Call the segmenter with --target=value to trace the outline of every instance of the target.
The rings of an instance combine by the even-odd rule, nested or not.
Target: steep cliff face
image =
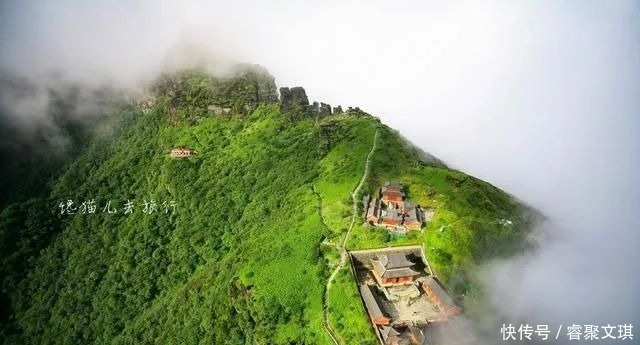
[[[281,104],[280,111],[283,113],[291,113],[298,116],[304,116],[308,114],[309,108],[309,101],[304,88],[300,87],[294,87],[290,88],[286,87],[282,87],[280,90],[281,100]]]
[[[201,121],[204,117],[214,115],[247,115],[261,104],[277,102],[278,98],[276,91],[275,80],[264,68],[256,65],[239,65],[234,71],[223,76],[215,76],[196,70],[188,70],[164,75],[156,82],[151,87],[152,104],[145,104],[149,109],[157,102],[164,103],[172,120],[186,120],[192,123],[197,121]]]
[[[489,258],[514,252],[522,248],[532,214],[526,206],[489,184],[429,160],[394,131],[360,109],[328,113],[329,105],[319,106],[324,116],[290,118],[291,104],[310,105],[303,91],[281,92],[282,101],[278,103],[273,77],[258,67],[223,79],[192,71],[163,77],[154,87],[153,101],[145,102],[146,112],[137,105],[123,105],[115,116],[102,119],[111,123],[110,130],[82,141],[79,151],[48,177],[45,186],[27,202],[8,202],[2,209],[0,227],[1,259],[3,316],[0,337],[5,344],[85,344],[177,343],[238,344],[332,344],[323,327],[323,292],[329,273],[337,260],[336,244],[341,240],[352,216],[351,193],[361,177],[364,162],[377,132],[380,144],[371,157],[370,175],[361,190],[369,194],[389,179],[404,182],[411,199],[434,211],[434,217],[423,230],[398,239],[358,223],[348,244],[350,249],[401,244],[425,244],[427,256],[459,300],[463,301],[474,266]],[[348,269],[341,271],[336,280],[331,301],[335,329],[347,344],[375,344],[375,340]],[[171,159],[169,149],[178,146],[190,147],[196,154],[187,158]],[[89,204],[97,207],[92,214],[85,207]]]
[[[293,117],[298,119],[303,118],[321,117],[331,115],[332,113],[339,114],[343,112],[341,106],[339,106],[332,108],[330,104],[315,101],[310,104],[304,88],[299,86],[291,88],[285,87],[280,88],[280,112],[289,114]]]

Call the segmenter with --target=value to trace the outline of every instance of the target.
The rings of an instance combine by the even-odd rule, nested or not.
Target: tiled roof
[[[381,192],[383,195],[392,196],[400,196],[404,197],[405,195],[404,190],[404,186],[401,184],[393,182],[388,182],[381,188]]]
[[[386,264],[386,268],[389,269],[405,267],[409,267],[414,265],[413,261],[408,260],[405,254],[403,253],[397,252],[393,252],[395,253],[390,253],[387,255],[385,255],[387,263]]]
[[[383,313],[369,286],[365,284],[360,287],[361,295],[364,301],[367,310],[372,320],[374,320],[387,317]]]
[[[399,345],[421,344],[424,339],[424,335],[422,331],[418,328],[413,326],[399,325],[393,325],[391,326],[386,326],[381,328],[380,332],[386,344]]]
[[[410,268],[400,268],[398,269],[389,269],[384,272],[382,276],[382,278],[392,278],[405,277],[419,275],[419,273],[415,271]]]
[[[381,278],[392,278],[412,276],[420,274],[410,268],[415,264],[407,259],[403,253],[390,253],[388,254],[378,254],[376,259],[372,259],[371,261],[374,270]]]
[[[385,196],[399,196],[404,197],[405,195],[406,194],[402,191],[401,190],[387,189],[383,187],[381,191],[381,193]]]
[[[445,310],[448,310],[456,306],[452,298],[448,294],[440,282],[435,276],[430,276],[425,280],[424,284],[426,284],[441,302]]]
[[[384,187],[389,188],[399,189],[403,189],[405,187],[402,184],[397,182],[392,181],[390,182],[385,183]]]

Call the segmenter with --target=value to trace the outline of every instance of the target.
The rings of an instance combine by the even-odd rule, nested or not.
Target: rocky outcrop
[[[304,117],[309,111],[309,103],[308,98],[305,91],[303,87],[294,87],[290,88],[286,87],[281,87],[280,91],[281,113],[290,113]]]
[[[156,103],[156,99],[154,96],[150,95],[146,95],[144,96],[138,100],[137,104],[144,114],[148,113],[155,107]]]
[[[260,104],[278,102],[276,90],[275,78],[269,74],[267,70],[261,66],[244,64],[236,66],[231,72],[224,75],[216,75],[197,69],[179,71],[162,76],[152,86],[153,96],[166,99],[166,111],[171,122],[185,121],[193,123],[207,116],[236,115],[244,115],[249,113]],[[146,105],[141,105],[142,110],[147,109]]]
[[[319,102],[313,102],[311,106],[309,108],[309,115],[312,116],[327,116],[332,114],[332,110],[330,105],[322,102],[318,103]]]
[[[263,103],[269,103],[278,101],[276,90],[275,78],[267,71],[267,69],[259,65],[250,65],[245,64],[237,66],[237,74],[239,78],[243,78],[246,82],[250,92],[248,105],[254,106]]]
[[[320,104],[319,111],[319,115],[322,116],[332,115],[332,110],[331,105],[324,103],[321,102]]]
[[[332,109],[331,105],[323,102],[314,102],[310,104],[304,88],[300,87],[294,87],[290,88],[286,87],[281,87],[280,91],[281,113],[288,113],[299,118],[322,117],[331,115],[334,113],[342,113],[342,108],[339,106]]]
[[[348,107],[347,111],[345,112],[347,113],[354,116],[359,117],[370,116],[369,114],[363,111],[358,107]]]

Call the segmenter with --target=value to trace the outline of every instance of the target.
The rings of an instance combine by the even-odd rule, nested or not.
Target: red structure
[[[380,190],[379,197],[372,198],[368,195],[363,197],[363,203],[365,211],[364,217],[369,224],[388,228],[406,230],[421,230],[423,222],[423,215],[420,206],[409,202],[405,200],[406,195],[404,191],[404,185],[393,182],[388,182]]]
[[[384,225],[386,225],[397,226],[401,224],[401,216],[397,211],[393,210],[387,210],[386,215],[386,217],[381,218],[380,223]]]
[[[397,202],[402,203],[405,199],[404,186],[401,184],[393,182],[388,182],[385,186],[381,188],[381,196],[383,201],[392,202]]]
[[[371,287],[365,284],[360,287],[361,295],[368,313],[370,315],[372,322],[376,325],[381,326],[385,326],[390,325],[391,319],[383,313],[378,303],[378,302],[371,289]]]
[[[411,230],[419,230],[422,226],[423,221],[421,211],[419,207],[415,205],[405,201],[404,206],[404,210],[403,225],[407,228]]]
[[[422,285],[422,289],[429,298],[439,309],[446,317],[450,317],[458,315],[462,312],[462,309],[455,304],[452,298],[448,295],[443,286],[437,278],[433,276],[429,276],[426,280]]]
[[[407,259],[405,255],[401,253],[390,253],[388,254],[381,254],[377,255],[376,259],[371,259],[372,269],[372,273],[378,285],[385,287],[403,285],[412,283],[414,277],[420,274],[411,268],[415,264]]]

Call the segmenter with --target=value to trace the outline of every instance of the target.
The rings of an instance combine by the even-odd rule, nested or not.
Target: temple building
[[[401,253],[390,253],[388,254],[378,254],[375,259],[371,259],[372,269],[372,274],[379,286],[386,287],[409,284],[413,284],[413,278],[420,273],[410,268],[415,265],[412,261],[408,260],[405,254]]]
[[[386,226],[392,226],[396,227],[403,224],[402,215],[397,209],[393,208],[387,208],[380,211],[379,223]]]
[[[378,198],[371,200],[369,196],[364,196],[363,203],[366,209],[365,216],[366,220],[370,223],[378,223],[378,216],[380,212],[380,199]]]
[[[403,185],[395,182],[388,182],[382,187],[380,192],[382,200],[389,202],[398,203],[400,204],[404,202],[406,194],[405,194]]]
[[[418,230],[422,227],[423,221],[422,213],[420,209],[417,205],[407,202],[405,202],[404,207],[404,213],[403,224],[406,228]]]
[[[386,227],[398,230],[420,230],[424,222],[422,210],[419,206],[405,200],[406,196],[403,185],[395,182],[387,182],[380,190],[379,196],[375,198],[368,196],[363,197],[363,203],[365,210],[364,216],[368,223],[375,226]]]
[[[179,158],[190,157],[194,155],[195,154],[195,150],[189,148],[183,147],[179,147],[171,149],[170,153],[170,157],[175,158]]]
[[[406,246],[402,248],[389,248],[352,251],[350,254],[354,272],[364,308],[370,319],[371,325],[375,330],[380,345],[457,345],[474,343],[467,341],[467,325],[461,323],[459,315],[463,311],[454,302],[431,269],[425,257],[424,248],[417,246]]]
[[[445,290],[443,285],[437,278],[433,276],[428,276],[422,285],[422,289],[428,297],[438,308],[446,317],[449,317],[459,315],[461,313],[462,309],[455,304],[453,300],[448,294]]]
[[[380,326],[385,326],[390,324],[391,318],[385,315],[382,311],[378,302],[373,294],[371,290],[371,286],[364,284],[360,288],[360,292],[364,303],[368,313],[373,323]]]
[[[388,326],[385,326],[380,329],[380,333],[386,345],[419,345],[423,344],[425,338],[424,334],[420,328],[414,326],[404,325],[392,325]]]

